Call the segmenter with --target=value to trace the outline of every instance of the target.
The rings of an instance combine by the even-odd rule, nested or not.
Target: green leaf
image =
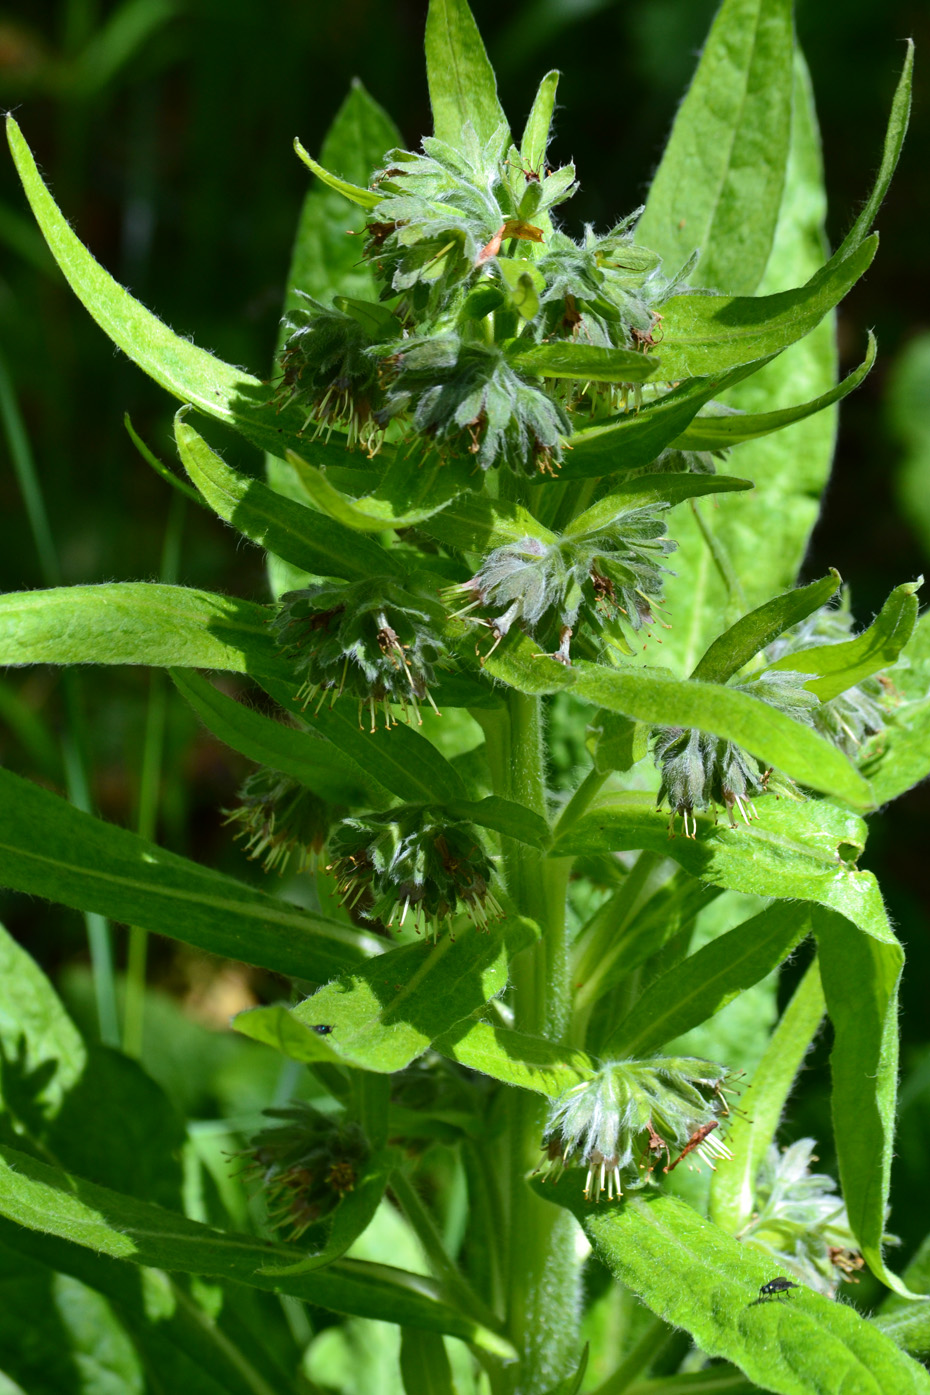
[[[373,785],[363,769],[328,741],[265,716],[255,709],[227,696],[206,679],[194,672],[175,669],[170,672],[173,682],[209,730],[222,741],[251,760],[292,777],[331,803],[348,805],[372,804]]]
[[[710,1219],[730,1233],[739,1232],[750,1218],[754,1209],[756,1181],[761,1166],[778,1129],[789,1093],[823,1019],[825,1003],[816,959],[807,970],[772,1035],[763,1057],[752,1073],[752,1111],[733,1115],[726,1142],[734,1155],[725,1168],[718,1168],[712,1175],[710,1194]],[[810,908],[798,906],[796,911],[810,920]]]
[[[501,646],[484,662],[483,669],[487,675],[523,693],[536,696],[551,694],[573,686],[572,670],[550,656],[541,652],[538,644],[525,634],[515,635],[512,630],[505,646]]]
[[[479,1018],[475,1020],[466,1019],[433,1040],[433,1048],[444,1056],[502,1082],[554,1098],[583,1080],[589,1079],[597,1067],[587,1054],[566,1044],[528,1035]]]
[[[503,1338],[455,1312],[433,1296],[437,1290],[430,1280],[388,1266],[341,1258],[320,1274],[270,1275],[262,1272],[265,1265],[285,1266],[302,1258],[300,1248],[227,1232],[220,1232],[170,1211],[128,1197],[4,1147],[0,1149],[0,1213],[20,1225],[65,1239],[103,1255],[171,1272],[191,1273],[290,1295],[335,1312],[355,1314],[453,1335],[510,1360],[513,1350]]]
[[[659,1193],[635,1193],[619,1205],[598,1207],[583,1201],[579,1171],[564,1176],[555,1188],[533,1183],[536,1193],[571,1210],[611,1274],[668,1324],[687,1330],[703,1353],[733,1362],[763,1389],[785,1395],[842,1395],[854,1389],[861,1395],[918,1395],[930,1391],[930,1375],[853,1309],[804,1287],[790,1293],[788,1301],[758,1300],[759,1287],[773,1278],[771,1261],[748,1245],[742,1245],[675,1197]]]
[[[918,1304],[895,1293],[889,1293],[873,1318],[876,1325],[906,1351],[915,1356],[925,1356],[930,1350],[930,1308],[925,1304]],[[930,1236],[922,1242],[908,1265],[902,1277],[910,1292],[922,1295],[930,1294]]]
[[[373,210],[383,197],[378,191],[360,187],[331,173],[315,160],[304,148],[299,139],[295,138],[294,143],[295,152],[308,169],[328,187],[346,199],[368,211]]]
[[[274,700],[334,746],[388,791],[406,802],[439,805],[464,798],[466,789],[459,773],[432,743],[407,724],[399,724],[388,730],[382,727],[372,732],[361,728],[354,705],[341,703],[302,706],[295,696],[294,685],[264,679],[261,684]]]
[[[160,933],[221,956],[259,965],[317,983],[381,949],[379,941],[346,925],[303,910],[161,848],[136,835],[83,813],[62,799],[6,771],[0,770],[0,883],[10,889],[55,900],[76,909],[96,911],[113,920]]]
[[[324,1025],[332,1030],[319,1040],[340,1062],[381,1073],[399,1071],[423,1053],[435,1038],[482,1006],[507,983],[508,951],[503,932],[522,943],[533,938],[529,923],[517,920],[502,927],[499,921],[487,934],[470,927],[454,940],[447,934],[434,945],[418,943],[400,947],[321,988],[291,1011],[296,1023],[308,1029]],[[300,1034],[284,1028],[268,1009],[253,1009],[234,1018],[235,1028],[288,1052],[298,1051],[297,1059],[306,1059],[313,1046]]]
[[[625,771],[630,769],[648,754],[648,741],[650,729],[647,723],[636,722],[619,714],[602,710],[589,725],[589,731],[597,738],[594,750],[594,764],[598,771]]]
[[[447,807],[452,816],[468,820],[530,846],[545,850],[551,842],[549,825],[543,816],[517,802],[494,795],[476,801],[460,800],[450,801]]]
[[[718,451],[774,433],[818,413],[842,400],[860,386],[874,365],[877,349],[875,336],[869,330],[867,355],[863,363],[831,388],[808,402],[768,412],[756,413],[742,412],[717,416],[695,417],[679,438],[671,443],[674,449],[700,451]]]
[[[427,73],[435,136],[456,148],[462,147],[466,123],[470,123],[481,145],[487,145],[500,127],[508,126],[497,96],[496,80],[479,32],[466,0],[430,0],[426,26],[425,45]]]
[[[525,126],[520,149],[520,156],[527,170],[542,176],[560,74],[557,70],[550,70],[541,81]]]
[[[866,832],[861,818],[825,801],[797,802],[768,795],[756,802],[758,818],[750,825],[733,828],[716,824],[709,814],[697,814],[697,838],[669,837],[669,815],[656,808],[653,797],[637,792],[612,794],[594,805],[553,843],[551,856],[567,856],[645,848],[673,859],[692,876],[722,887],[763,896],[807,899],[844,909],[855,906],[870,884],[870,874],[851,871],[848,859],[864,846]]]
[[[294,1275],[313,1272],[327,1266],[344,1255],[355,1241],[367,1228],[372,1221],[383,1197],[391,1173],[400,1158],[395,1149],[382,1148],[372,1153],[365,1164],[363,1174],[352,1190],[342,1197],[331,1216],[301,1237],[301,1248],[306,1250],[308,1243],[312,1244],[318,1230],[325,1234],[325,1241],[320,1248],[287,1265],[272,1264],[263,1266],[262,1272],[269,1275]]]
[[[75,236],[41,178],[32,155],[12,115],[7,117],[7,134],[12,154],[34,215],[58,265],[80,301],[112,341],[147,374],[177,398],[238,431],[260,448],[280,455],[287,445],[300,446],[303,414],[297,406],[278,410],[273,389],[253,376],[218,359],[172,331],[109,276]],[[329,452],[334,460],[343,454],[335,445]]]
[[[564,536],[568,538],[589,537],[610,526],[618,514],[628,509],[663,504],[672,506],[690,498],[719,493],[749,490],[753,488],[752,481],[721,475],[707,475],[687,473],[661,474],[650,474],[631,479],[621,487],[605,495],[595,504],[572,520],[565,529]]]
[[[883,148],[882,158],[875,184],[867,201],[847,236],[834,255],[834,260],[843,258],[860,246],[869,232],[890,184],[901,152],[909,120],[914,51],[914,42],[908,38],[906,57],[894,96]]]
[[[841,582],[840,574],[832,569],[826,578],[777,597],[744,616],[715,640],[694,669],[691,679],[724,684],[777,637],[827,603],[836,592]]]
[[[871,265],[879,242],[875,234],[843,260],[834,259],[804,285],[796,289],[757,297],[720,296],[689,294],[676,296],[665,302],[661,350],[664,376],[676,380],[723,372],[736,366],[772,357],[811,332],[821,320],[840,301]]]
[[[450,547],[483,554],[495,547],[518,542],[529,536],[548,544],[557,542],[557,535],[544,526],[523,506],[503,499],[493,499],[484,494],[462,495],[437,515],[424,522],[421,530]]]
[[[822,985],[835,1038],[831,1057],[833,1126],[843,1195],[850,1223],[863,1255],[876,1277],[904,1298],[910,1296],[906,1285],[886,1268],[882,1255],[882,1236],[885,1231],[895,1124],[898,1054],[897,991],[904,960],[903,951],[890,929],[877,885],[872,878],[859,895],[841,910],[819,907],[814,911],[814,929],[818,942]]]
[[[922,701],[908,703],[886,715],[886,728],[872,743],[862,762],[862,771],[872,785],[877,806],[882,805],[911,789],[930,774],[930,696]]]
[[[589,1355],[589,1346],[587,1342],[584,1347],[577,1367],[574,1373],[560,1381],[548,1391],[545,1395],[577,1395],[581,1388],[587,1368]],[[662,1395],[657,1390],[654,1395]]]
[[[317,511],[347,528],[363,532],[381,532],[385,530],[415,526],[443,509],[461,490],[454,472],[447,467],[436,465],[430,469],[395,457],[376,492],[355,500],[336,488],[323,471],[316,469],[295,452],[288,451],[286,460],[292,468],[301,487]],[[399,464],[413,470],[415,490],[405,491],[400,502],[390,497],[390,474]]]
[[[115,583],[16,593],[0,596],[0,663],[13,665],[97,663],[210,668],[289,680],[291,671],[269,634],[270,609],[253,603],[181,587],[147,583]]]
[[[404,1327],[401,1331],[401,1346],[400,1365],[406,1395],[455,1395],[451,1366],[442,1338],[437,1334],[427,1334]]]
[[[519,339],[506,351],[510,366],[522,373],[553,378],[597,382],[641,382],[652,376],[660,366],[660,361],[635,350],[606,348],[598,345],[569,342],[543,343],[521,348]]]
[[[870,808],[873,802],[869,787],[844,755],[818,734],[753,697],[717,684],[672,679],[659,670],[611,670],[579,661],[570,672],[574,677],[572,688],[576,695],[598,705],[653,724],[704,730],[735,742],[765,762],[813,789],[836,796],[859,808]]]
[[[893,665],[913,633],[917,620],[918,604],[916,592],[923,582],[921,577],[917,582],[901,584],[891,593],[871,626],[856,638],[844,643],[818,646],[788,655],[770,665],[767,671],[789,670],[797,672],[823,675],[804,685],[825,703],[868,677]]]
[[[254,542],[301,569],[319,575],[355,580],[378,574],[398,574],[397,560],[377,543],[310,508],[295,503],[256,480],[229,468],[178,412],[175,418],[175,434],[181,459],[191,479],[217,514]]]
[[[703,1023],[781,964],[811,931],[810,908],[778,902],[702,948],[650,982],[630,1013],[614,1030],[600,1053],[613,1058],[642,1057],[657,1051],[668,1042]]]
[[[659,253],[667,265],[680,266],[695,248],[701,248],[701,260],[689,279],[693,284],[749,295],[757,289],[769,259],[781,202],[790,145],[793,20],[791,0],[726,0],[714,21],[696,73],[678,113],[636,233],[637,242]]]

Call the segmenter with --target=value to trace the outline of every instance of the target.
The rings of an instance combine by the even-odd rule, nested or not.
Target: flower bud
[[[324,800],[292,778],[270,769],[261,767],[249,775],[239,790],[239,808],[224,811],[226,824],[238,825],[235,837],[244,838],[247,855],[252,859],[263,859],[265,870],[283,872],[294,854],[297,859],[297,872],[305,871],[311,855],[322,848],[334,813]]]

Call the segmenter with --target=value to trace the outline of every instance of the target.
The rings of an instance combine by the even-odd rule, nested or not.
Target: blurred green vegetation
[[[421,46],[425,0],[62,0],[22,0],[0,8],[0,104],[14,109],[62,208],[99,259],[180,333],[259,374],[269,372],[295,223],[308,180],[291,147],[295,134],[314,152],[353,78],[360,77],[414,145],[430,125]],[[806,570],[812,576],[834,564],[851,586],[856,616],[867,623],[890,587],[930,568],[930,191],[929,8],[924,0],[798,0],[798,28],[811,65],[824,136],[832,242],[840,241],[870,183],[906,34],[918,42],[916,113],[895,184],[878,221],[883,244],[873,269],[840,310],[840,347],[844,372],[860,360],[867,327],[878,333],[880,362],[861,390],[844,404],[836,468]],[[143,439],[166,460],[173,403],[115,351],[67,290],[31,221],[10,160],[0,160],[0,361],[38,470],[65,583],[159,576],[172,492],[138,456],[121,423],[127,411]],[[602,227],[639,204],[716,4],[710,0],[472,0],[510,113],[520,123],[543,71],[560,67],[557,156],[576,159],[583,189],[570,208],[570,232],[590,220]],[[909,956],[902,1020],[905,1074],[896,1194],[907,1197],[890,1222],[910,1252],[930,1227],[930,1195],[922,1183],[930,1144],[930,1056],[923,1003],[930,966],[930,868],[924,847],[930,788],[926,783],[875,821],[866,864],[876,871]],[[258,878],[221,824],[246,765],[198,729],[187,707],[169,691],[156,830],[166,845],[247,878]],[[75,695],[87,732],[94,803],[107,818],[136,827],[150,680],[146,672],[87,670]],[[48,670],[0,676],[0,763],[62,789],[65,783],[58,738],[64,719],[63,684]],[[236,547],[218,521],[191,507],[184,522],[178,575],[183,583],[255,596],[265,593],[263,557]],[[55,977],[68,969],[75,1002],[86,938],[80,919],[66,911],[7,897],[0,914]],[[0,590],[42,585],[45,576],[4,439],[0,439]],[[163,944],[152,952],[151,979],[214,1023],[197,994],[204,969]],[[790,1130],[817,1136],[830,1163],[823,1085],[802,1089]],[[223,1084],[205,1083],[193,1108],[208,1115],[229,1105]],[[272,988],[253,974],[239,980],[240,1005]],[[215,1061],[218,1082],[236,1065],[225,1049]],[[578,760],[579,743],[563,734],[564,760]],[[115,937],[118,963],[125,961],[125,934]],[[802,966],[783,975],[786,995]]]

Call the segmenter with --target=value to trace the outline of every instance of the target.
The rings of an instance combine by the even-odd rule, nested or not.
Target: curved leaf
[[[490,498],[484,494],[461,495],[439,514],[423,522],[422,530],[435,539],[455,548],[475,552],[484,553],[495,547],[518,542],[529,536],[548,544],[556,542],[558,537],[542,524],[523,506],[507,500]]]
[[[354,581],[373,575],[398,574],[397,560],[384,548],[328,517],[285,497],[258,481],[241,474],[225,464],[178,412],[175,419],[175,434],[181,459],[190,478],[216,513],[255,543],[306,572]]]
[[[810,615],[832,598],[841,583],[839,573],[832,568],[828,576],[805,587],[798,588],[777,597],[744,616],[715,640],[699,661],[691,675],[691,679],[724,684],[757,654],[781,634]]]
[[[749,295],[756,289],[768,263],[782,198],[791,135],[791,71],[794,41],[791,0],[726,0],[714,21],[692,83],[680,107],[636,233],[637,242],[659,253],[667,265],[679,266],[696,247],[703,253],[691,283]]]
[[[542,174],[552,121],[559,78],[559,70],[550,70],[541,81],[525,126],[520,148],[520,155],[528,170]]]
[[[466,122],[471,125],[481,145],[486,145],[501,126],[507,127],[506,119],[497,96],[496,79],[479,32],[466,0],[430,0],[426,24],[425,45],[428,85],[434,124],[434,135],[454,147],[461,149]]]
[[[719,493],[746,491],[753,488],[753,481],[722,475],[708,475],[689,473],[659,474],[650,473],[635,478],[604,496],[595,504],[573,519],[565,528],[564,536],[570,538],[590,536],[610,526],[617,514],[627,509],[663,504],[674,506],[686,499]]]
[[[413,497],[399,504],[386,495],[383,487],[375,494],[354,498],[337,489],[322,471],[311,465],[295,452],[288,450],[286,458],[302,488],[317,511],[345,527],[363,532],[382,532],[386,529],[410,527],[421,523],[443,509],[460,491],[452,473],[437,466],[432,470],[421,469],[415,497],[427,500],[421,504],[413,503]]]
[[[864,679],[893,665],[911,637],[917,621],[918,603],[915,593],[923,583],[921,578],[913,583],[905,583],[894,589],[870,627],[860,635],[845,643],[817,646],[785,656],[769,666],[767,671],[788,670],[820,676],[804,685],[825,703]]]
[[[538,1194],[571,1210],[609,1271],[664,1321],[687,1330],[703,1353],[732,1361],[763,1389],[786,1395],[878,1395],[928,1395],[930,1375],[849,1305],[840,1304],[805,1287],[790,1293],[787,1301],[758,1299],[759,1288],[773,1278],[772,1261],[749,1245],[742,1245],[675,1197],[658,1193],[631,1195],[620,1205],[598,1207],[583,1200],[580,1172],[567,1173],[555,1187],[533,1183]]]
[[[554,1098],[594,1073],[597,1067],[592,1058],[582,1051],[566,1044],[524,1034],[482,1019],[474,1020],[466,1019],[434,1040],[432,1048],[448,1058],[499,1081]]]
[[[661,365],[659,360],[636,350],[618,349],[570,341],[535,344],[521,349],[519,341],[513,341],[507,352],[507,360],[515,370],[531,375],[583,381],[619,383],[626,382],[641,382],[654,375]]]
[[[874,364],[877,348],[875,336],[869,330],[867,355],[863,363],[828,391],[805,403],[764,413],[741,413],[694,418],[679,438],[672,442],[673,449],[699,451],[717,451],[763,437],[816,414],[842,400],[861,385]]]
[[[161,848],[132,833],[85,814],[62,799],[10,773],[0,769],[0,885],[166,935],[220,956],[258,965],[318,983],[382,950],[380,941],[348,925],[311,913]]]
[[[382,197],[378,192],[360,187],[328,171],[313,158],[305,149],[298,138],[294,138],[294,151],[309,170],[327,186],[348,200],[370,211],[380,202]]]
[[[294,683],[293,676],[269,632],[270,608],[237,599],[182,587],[148,583],[114,583],[0,595],[0,664],[17,665],[37,663],[64,664],[97,663],[208,668],[238,672]]]
[[[334,1312],[349,1313],[455,1335],[507,1359],[513,1357],[512,1349],[503,1338],[453,1311],[435,1297],[436,1289],[430,1280],[393,1267],[343,1259],[335,1262],[323,1274],[268,1275],[262,1267],[279,1261],[282,1267],[303,1257],[299,1248],[214,1229],[157,1206],[141,1202],[35,1160],[5,1146],[0,1149],[0,1213],[26,1228],[57,1236],[102,1255],[170,1272],[191,1273],[291,1295]]]
[[[914,52],[914,42],[908,38],[906,57],[894,96],[883,147],[882,159],[875,184],[867,201],[845,239],[834,255],[834,260],[843,258],[861,245],[872,225],[888,189],[898,161],[907,129],[910,111]]]
[[[802,905],[777,903],[704,946],[649,983],[629,1015],[612,1032],[602,1048],[602,1054],[613,1058],[642,1057],[659,1050],[663,1045],[712,1017],[742,992],[756,984],[781,964],[811,931],[810,909]]]

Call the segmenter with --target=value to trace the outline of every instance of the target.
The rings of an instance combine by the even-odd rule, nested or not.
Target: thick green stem
[[[575,1251],[575,1225],[569,1213],[539,1200],[527,1185],[527,1174],[538,1164],[546,1112],[545,1103],[534,1095],[515,1091],[509,1107],[509,1250],[506,1269],[508,1334],[521,1352],[521,1361],[512,1378],[512,1389],[520,1395],[540,1395],[564,1376],[577,1355],[579,1268]],[[516,910],[536,921],[542,931],[538,943],[516,956],[511,965],[514,1024],[519,1031],[560,1040],[567,1030],[570,1010],[569,961],[565,920],[565,906],[568,864],[566,860],[553,860],[515,840],[503,840],[503,874]],[[483,718],[494,792],[546,816],[545,780],[546,765],[541,700],[512,692],[508,696],[506,713]]]

